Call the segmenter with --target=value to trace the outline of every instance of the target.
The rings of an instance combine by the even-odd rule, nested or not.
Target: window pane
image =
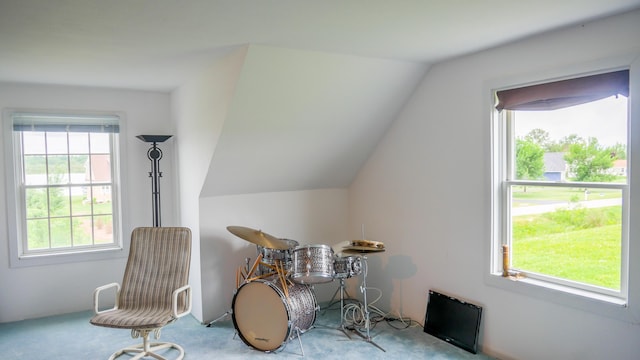
[[[627,182],[627,165],[626,161],[627,145],[627,97],[618,96],[580,105],[552,111],[513,111],[515,135],[515,162],[514,179],[589,182]]]
[[[52,218],[50,222],[51,222],[51,248],[64,247],[68,247],[72,246],[70,218],[66,217],[62,218]]]
[[[48,178],[49,184],[67,184],[69,180],[69,170],[68,155],[54,155],[47,157],[48,165]]]
[[[48,197],[46,188],[28,188],[25,190],[26,210],[26,215],[28,219],[39,218],[46,218],[48,215]]]
[[[110,155],[91,155],[91,182],[98,183],[107,183],[111,182]]]
[[[106,133],[90,133],[90,145],[91,153],[101,153],[105,154],[110,153],[110,134]]]
[[[94,202],[93,209],[94,214],[112,214],[111,190],[111,186],[94,186],[93,189]]]
[[[68,134],[69,136],[69,154],[85,154],[89,153],[89,140],[88,133],[73,132]]]
[[[622,224],[622,191],[617,189],[552,187],[536,186],[512,186],[511,191],[512,208],[511,217],[512,222],[511,263],[512,268],[522,271],[541,274],[616,290],[620,290],[620,283]]]
[[[48,219],[38,219],[36,220],[27,220],[27,226],[28,248],[29,250],[42,249],[49,249],[49,228]]]
[[[77,217],[72,218],[73,226],[73,237],[74,245],[77,246],[92,245],[92,221],[91,217],[87,216]]]
[[[68,216],[70,215],[70,205],[69,188],[49,188],[49,216],[53,217]]]
[[[45,137],[44,132],[23,132],[22,137],[24,149],[24,155],[37,154],[46,154],[45,147]]]
[[[112,215],[104,215],[102,216],[94,216],[94,240],[96,244],[113,243],[113,232]]]
[[[71,215],[74,216],[83,215],[87,215],[91,214],[91,204],[89,199],[87,196],[88,187],[80,186],[75,186],[70,188],[72,195],[72,204]]]
[[[67,139],[67,132],[46,132],[46,146],[48,154],[68,154]]]
[[[46,159],[44,155],[29,155],[24,157],[24,165],[25,181],[26,185],[47,185],[46,166]]]
[[[76,184],[81,183],[85,183],[89,181],[88,162],[88,155],[71,155],[69,156],[71,175],[71,182]]]

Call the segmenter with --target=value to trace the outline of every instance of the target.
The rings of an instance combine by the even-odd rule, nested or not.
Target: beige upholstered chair
[[[175,227],[148,227],[146,228],[137,228],[132,232],[130,250],[122,284],[114,283],[99,287],[94,292],[94,308],[95,314],[90,321],[93,325],[115,328],[130,329],[133,338],[142,337],[143,343],[136,346],[122,349],[114,353],[109,359],[115,359],[123,354],[137,353],[132,359],[140,359],[149,356],[159,359],[166,358],[156,353],[161,350],[172,348],[179,352],[177,359],[184,358],[184,349],[178,345],[171,343],[149,343],[149,336],[152,331],[158,340],[162,327],[191,312],[191,289],[188,282],[191,252],[191,232],[189,228]],[[116,292],[115,304],[112,308],[99,310],[101,292],[108,289]],[[163,350],[168,353],[176,351]]]

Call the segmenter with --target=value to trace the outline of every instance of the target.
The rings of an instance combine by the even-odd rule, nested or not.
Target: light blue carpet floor
[[[193,317],[187,316],[164,328],[160,340],[178,343],[186,350],[185,359],[245,359],[249,358],[264,359],[369,359],[425,359],[440,360],[467,359],[486,360],[490,358],[482,354],[475,355],[424,333],[420,326],[398,329],[405,326],[400,322],[378,322],[370,332],[372,341],[384,349],[383,351],[352,332],[350,340],[340,329],[340,308],[319,311],[315,325],[300,337],[305,357],[296,338],[275,352],[268,353],[255,350],[246,345],[236,334],[236,330],[230,317],[225,318],[209,327],[201,324]],[[23,321],[0,324],[0,359],[57,360],[83,360],[106,359],[117,349],[138,343],[138,339],[132,339],[128,330],[106,328],[89,325],[90,311]]]

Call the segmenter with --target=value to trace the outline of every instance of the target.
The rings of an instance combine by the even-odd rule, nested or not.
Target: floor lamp
[[[152,178],[152,198],[153,220],[153,227],[161,227],[161,217],[160,194],[160,178],[162,177],[162,173],[159,169],[159,162],[162,157],[162,153],[161,149],[157,147],[157,144],[163,142],[172,137],[172,135],[138,135],[137,138],[148,143],[152,143],[152,145],[147,152],[147,156],[151,163],[151,172],[149,172],[149,177]]]

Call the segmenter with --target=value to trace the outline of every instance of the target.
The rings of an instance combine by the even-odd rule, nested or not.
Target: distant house
[[[545,171],[543,176],[545,180],[550,181],[565,181],[567,174],[567,163],[564,158],[565,153],[561,152],[548,152],[544,154],[544,167]]]
[[[569,173],[568,165],[564,158],[565,153],[559,152],[549,152],[544,154],[544,167],[545,165],[544,179],[550,181],[565,181]],[[611,168],[606,171],[610,174],[617,176],[627,176],[627,160],[615,160]]]
[[[609,169],[609,173],[613,175],[620,176],[627,176],[627,159],[623,160],[617,159],[619,160],[615,160],[611,169]]]
[[[86,190],[86,202],[91,202],[92,200],[97,203],[110,202],[111,200],[111,169],[109,155],[91,155],[85,166],[85,181],[96,185],[91,186],[92,191]]]

